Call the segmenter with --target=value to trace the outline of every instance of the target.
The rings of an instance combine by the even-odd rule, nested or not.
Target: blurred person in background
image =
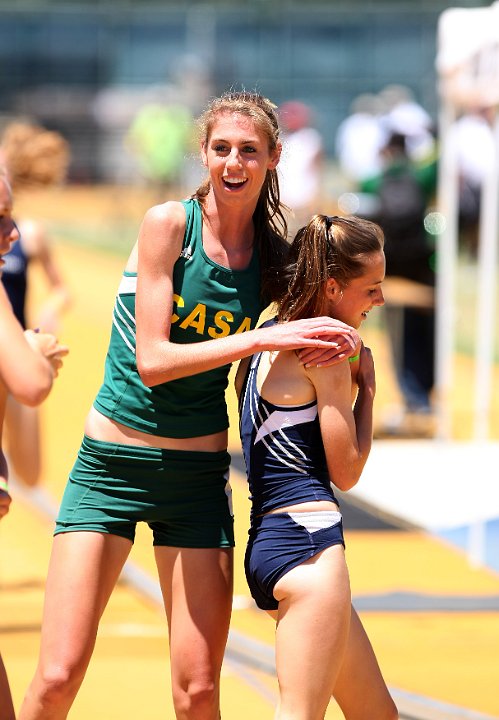
[[[381,151],[386,141],[386,133],[382,126],[381,117],[384,106],[381,98],[372,93],[363,93],[355,98],[350,107],[350,114],[339,124],[335,138],[335,152],[340,167],[347,181],[356,187],[359,182],[382,171]]]
[[[235,92],[213,99],[199,120],[201,159],[208,175],[189,200],[166,202],[148,209],[118,288],[103,383],[86,420],[83,442],[69,476],[56,524],[46,588],[40,652],[37,668],[21,708],[20,720],[63,720],[67,716],[82,683],[93,652],[100,619],[133,545],[137,522],[146,522],[152,530],[156,564],[164,599],[169,633],[172,695],[175,715],[179,720],[218,720],[220,716],[220,675],[232,608],[234,530],[229,479],[228,420],[225,392],[231,363],[260,349],[302,349],[320,357],[323,364],[359,353],[360,339],[355,329],[326,317],[286,323],[276,328],[255,328],[260,314],[273,299],[287,248],[286,229],[276,170],[281,148],[275,105],[257,93]],[[302,361],[317,363],[308,355]]]
[[[424,163],[435,154],[435,137],[434,124],[430,115],[421,104],[417,102],[411,89],[403,85],[392,84],[383,88],[378,95],[382,110],[380,117],[380,122],[385,138],[385,145],[391,135],[396,134],[404,135],[406,139],[406,152],[411,161]]]
[[[374,197],[376,201],[368,217],[381,225],[385,235],[386,278],[403,278],[414,283],[412,290],[420,286],[429,290],[431,300],[422,306],[411,300],[411,285],[406,291],[405,298],[390,306],[387,281],[387,303],[384,310],[395,372],[403,402],[401,411],[390,411],[390,416],[386,417],[381,432],[395,435],[424,436],[433,434],[432,390],[434,385],[435,335],[435,314],[432,293],[435,283],[434,247],[424,225],[425,215],[436,190],[437,175],[435,157],[428,158],[426,162],[417,163],[410,159],[407,149],[406,135],[396,132],[391,135],[382,151],[383,171],[377,175],[362,182],[359,190]]]
[[[293,211],[289,222],[291,234],[294,235],[294,230],[303,225],[318,208],[320,201],[321,184],[323,179],[323,159],[324,155],[323,142],[320,132],[312,125],[312,111],[306,104],[299,101],[294,100],[283,103],[279,109],[279,117],[283,131],[282,140],[283,148],[279,165],[279,173],[281,192],[281,201]]]
[[[493,165],[495,156],[495,143],[493,131],[493,124],[496,110],[492,107],[477,107],[462,114],[452,125],[449,130],[450,142],[454,143],[457,156],[459,184],[459,221],[460,239],[463,250],[469,253],[472,257],[476,256],[478,244],[478,232],[481,204],[482,186]]]
[[[62,359],[67,353],[67,348],[60,345],[53,335],[23,329],[14,315],[4,289],[0,284],[0,520],[8,513],[11,500],[8,485],[8,468],[1,442],[8,398],[15,397],[16,401],[33,407],[43,401],[51,389],[53,381],[62,365]],[[12,216],[12,191],[6,176],[0,170],[0,277],[4,266],[4,258],[12,246],[19,238],[19,233]],[[16,720],[6,671],[0,654],[0,720]]]
[[[172,192],[177,193],[183,184],[183,167],[187,154],[192,150],[193,132],[193,120],[189,108],[175,99],[171,100],[159,98],[153,102],[147,103],[139,109],[130,126],[126,138],[126,144],[137,161],[139,170],[145,183],[154,188],[158,196],[158,202],[165,201]]]
[[[167,59],[168,70],[163,81],[150,85],[114,85],[103,87],[95,94],[92,104],[92,115],[99,129],[99,144],[97,161],[99,176],[109,183],[124,185],[140,183],[149,186],[161,193],[160,201],[165,200],[165,190],[174,192],[176,197],[186,194],[202,180],[195,142],[194,118],[198,116],[214,93],[209,63],[202,56],[189,52]]]
[[[70,303],[70,293],[56,260],[46,228],[42,222],[27,216],[20,218],[18,225],[21,237],[4,259],[2,281],[19,323],[25,328],[29,325],[56,335],[60,329],[60,318]],[[26,197],[40,189],[58,185],[65,180],[70,157],[68,144],[60,134],[31,123],[18,121],[6,126],[0,140],[0,156],[4,164],[16,198]],[[8,398],[5,422],[6,449],[15,478],[30,489],[39,485],[42,467],[42,457],[39,409],[19,403],[14,396]],[[48,285],[48,289],[40,306],[35,309],[32,317],[26,318],[30,286],[30,268],[35,265],[39,266]]]

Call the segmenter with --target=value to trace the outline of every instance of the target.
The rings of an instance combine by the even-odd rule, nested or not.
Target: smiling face
[[[326,290],[327,305],[326,312],[331,316],[357,329],[365,319],[371,308],[385,304],[381,285],[385,275],[385,257],[382,251],[366,255],[364,263],[365,272],[360,276],[349,281],[346,286],[341,287],[335,279],[328,280]]]
[[[19,233],[17,227],[12,218],[12,193],[10,187],[4,178],[0,178],[0,273],[4,263],[2,256],[9,252],[13,243],[19,239]]]
[[[209,171],[212,190],[218,198],[224,202],[237,203],[250,203],[256,205],[268,170],[274,170],[279,160],[280,147],[270,150],[267,136],[252,119],[241,113],[220,113],[212,127],[207,143],[203,143],[201,150],[203,162]]]

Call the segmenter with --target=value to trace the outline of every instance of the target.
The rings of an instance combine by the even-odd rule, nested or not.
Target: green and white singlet
[[[143,384],[137,370],[135,354],[136,340],[135,304],[137,274],[125,272],[120,283],[113,313],[113,322],[109,347],[106,359],[104,381],[94,402],[95,408],[104,415],[120,423],[146,433],[175,438],[193,437],[219,432],[229,427],[225,395],[230,364],[208,371],[148,388]],[[196,343],[254,329],[263,308],[260,299],[260,270],[258,253],[256,249],[246,270],[232,270],[219,265],[206,256],[202,242],[202,214],[198,200],[182,201],[186,211],[186,229],[182,252],[174,266],[173,275],[174,292],[170,340],[175,343]]]

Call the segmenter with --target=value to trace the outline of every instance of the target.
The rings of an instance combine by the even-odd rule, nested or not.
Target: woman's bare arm
[[[328,467],[332,481],[341,490],[350,490],[359,479],[370,452],[372,441],[372,415],[375,390],[374,377],[374,368],[370,351],[362,347],[361,362],[357,379],[359,388],[353,410],[351,403],[352,382],[349,363],[345,362],[326,368],[311,368],[307,372],[316,390],[321,429],[326,455]]]
[[[68,352],[66,347],[60,345],[52,335],[30,331],[24,332],[14,315],[4,289],[0,283],[0,377],[9,392],[21,403],[33,406],[43,401],[50,391],[54,379],[62,363],[62,359]]]
[[[262,350],[285,350],[312,347],[337,351],[337,342],[322,337],[332,338],[338,331],[338,322],[328,317],[322,317],[289,322],[193,344],[181,344],[169,342],[173,301],[173,267],[180,254],[185,227],[185,210],[179,202],[169,202],[150,209],[145,217],[140,231],[138,243],[138,272],[136,306],[137,338],[137,367],[144,385],[151,386],[212,369],[237,360]]]

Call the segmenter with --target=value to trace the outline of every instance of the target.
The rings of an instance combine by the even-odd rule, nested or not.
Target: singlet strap
[[[198,201],[193,198],[181,201],[186,213],[186,227],[183,241],[182,250],[179,256],[188,259],[193,255],[197,239],[202,236],[202,213],[200,205]]]

